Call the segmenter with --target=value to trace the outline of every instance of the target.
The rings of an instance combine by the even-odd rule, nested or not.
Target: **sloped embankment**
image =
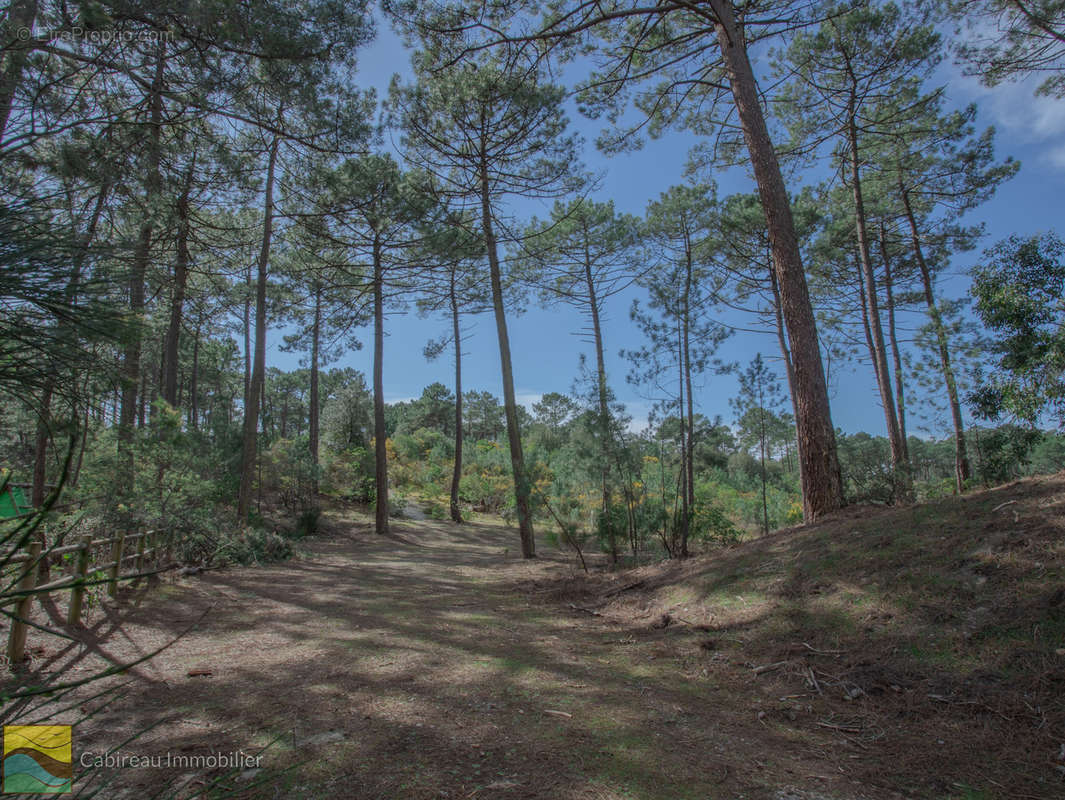
[[[854,507],[815,525],[789,529],[743,545],[690,560],[537,587],[542,596],[635,628],[681,663],[685,674],[742,695],[761,721],[801,745],[814,731],[835,733],[846,757],[851,780],[916,797],[1065,797],[1065,472],[944,500],[897,509]]]

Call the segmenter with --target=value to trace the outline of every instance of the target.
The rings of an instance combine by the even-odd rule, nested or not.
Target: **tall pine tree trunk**
[[[319,410],[320,406],[319,389],[319,372],[322,296],[322,286],[316,281],[314,288],[314,314],[312,328],[312,340],[310,364],[309,411],[308,417],[309,429],[309,449],[312,466],[312,492],[315,505],[317,505],[319,489]]]
[[[383,267],[379,240],[376,236],[373,245],[374,339],[373,382],[374,404],[376,512],[375,517],[375,526],[377,534],[387,534],[389,530],[389,508],[387,446],[383,389]]]
[[[909,463],[908,441],[906,426],[906,403],[901,354],[897,335],[893,281],[890,256],[888,252],[884,224],[880,221],[879,244],[884,265],[884,282],[887,308],[888,330],[888,338],[891,351],[894,373],[896,401],[898,413],[898,421],[904,455]]]
[[[189,394],[189,415],[188,420],[189,428],[193,430],[197,430],[199,424],[198,415],[198,384],[199,362],[200,334],[200,325],[198,322],[194,334],[192,364],[190,377]]]
[[[887,359],[885,343],[879,310],[878,295],[871,259],[867,225],[859,166],[859,157],[855,114],[852,103],[849,115],[847,133],[851,186],[855,210],[855,218],[860,267],[864,286],[867,319],[871,338],[877,384],[885,416],[892,461],[895,502],[908,502],[912,500],[912,479],[905,453],[905,447],[901,436]]]
[[[242,316],[244,345],[243,349],[244,361],[244,383],[243,401],[246,407],[250,397],[252,367],[252,299],[254,286],[251,265],[249,265],[246,274],[245,293]]]
[[[941,368],[947,392],[955,438],[955,482],[957,493],[962,493],[965,488],[964,483],[972,476],[967,454],[966,439],[954,373],[951,366],[948,339],[943,321],[935,301],[931,272],[923,254],[915,217],[908,192],[900,180],[899,188],[903,201],[910,229],[912,244],[921,275],[925,298],[929,316],[936,334]]]
[[[33,476],[31,494],[31,503],[34,508],[38,508],[43,504],[46,493],[46,477],[47,451],[50,438],[51,420],[50,412],[53,392],[52,382],[48,381],[43,389],[35,434]],[[43,536],[43,525],[40,532]]]
[[[766,434],[764,398],[761,385],[759,385],[759,408],[760,430],[760,456],[764,534],[768,536],[769,530],[767,495],[766,448]]]
[[[461,362],[462,350],[460,316],[456,287],[456,271],[454,265],[450,271],[449,290],[449,302],[452,321],[452,335],[454,344],[455,364],[455,453],[452,478],[451,482],[449,511],[452,522],[463,523],[459,501],[459,491],[462,472],[463,447],[462,394],[462,375]]]
[[[504,408],[515,490],[515,498],[523,558],[535,558],[535,543],[530,498],[531,490],[525,468],[513,378],[511,356],[504,304],[501,273],[490,202],[487,163],[482,159],[481,172],[481,190],[482,222],[489,263],[493,305],[500,354],[504,401]]]
[[[3,54],[2,68],[0,68],[0,140],[1,142],[13,107],[15,94],[21,81],[22,73],[34,44],[32,40],[38,8],[37,0],[13,0],[7,12],[6,39],[0,46],[0,54]],[[25,38],[21,35],[23,31],[29,31],[30,35]]]
[[[769,271],[771,287],[774,300],[774,308],[775,326],[778,342],[785,365],[785,370],[789,391],[789,396],[792,406],[793,415],[797,418],[798,410],[794,389],[794,372],[790,350],[787,340],[780,303],[780,298],[774,270],[770,267]],[[792,468],[790,457],[790,444],[785,443],[789,473]],[[800,478],[800,490],[804,483],[802,477],[802,460],[798,459]]]
[[[685,418],[685,386],[684,345],[685,341],[682,315],[678,315],[677,337],[678,395],[678,412],[681,446],[681,459],[678,486],[681,509],[680,539],[679,546],[671,555],[682,557],[686,556],[690,525],[690,513],[688,485],[688,469],[689,443],[687,439],[687,426]]]
[[[154,206],[160,190],[161,178],[160,174],[163,82],[165,66],[164,44],[160,44],[155,73],[149,94],[150,124],[145,218],[142,224],[132,260],[129,278],[129,309],[135,325],[124,347],[121,371],[121,401],[118,429],[118,445],[119,461],[116,487],[120,502],[130,501],[133,490],[135,466],[133,449],[134,429],[137,420],[138,404],[138,387],[141,369],[142,335],[141,327],[145,308],[145,281],[153,233]]]
[[[687,409],[686,421],[687,435],[687,443],[684,460],[686,475],[685,483],[687,512],[689,519],[694,510],[694,414],[692,380],[692,369],[690,353],[690,306],[693,272],[691,243],[686,241],[686,273],[683,299],[682,330],[682,353]],[[688,540],[690,532],[690,523],[686,523],[683,536],[680,557],[685,558],[689,556]]]
[[[244,410],[241,473],[237,502],[238,521],[242,524],[246,523],[252,496],[252,485],[257,462],[257,443],[259,416],[265,378],[266,318],[266,293],[270,252],[272,242],[274,203],[275,172],[280,140],[275,135],[269,151],[264,203],[264,217],[262,243],[257,265],[254,359]]]
[[[792,350],[797,436],[803,492],[804,518],[809,521],[843,506],[842,481],[825,377],[818,342],[815,318],[811,304],[788,195],[775,151],[767,129],[753,72],[748,56],[743,31],[738,27],[730,0],[709,0],[717,21],[717,35],[740,123],[750,156],[767,225],[781,300],[781,306]]]
[[[177,407],[179,347],[185,296],[187,284],[189,260],[189,199],[195,166],[196,156],[195,151],[185,177],[185,182],[176,206],[177,216],[177,239],[169,324],[165,340],[163,361],[164,371],[162,398],[172,406]]]
[[[602,497],[602,520],[607,529],[611,564],[616,564],[618,557],[617,536],[611,513],[610,468],[611,437],[607,381],[600,315],[599,302],[591,269],[591,259],[587,240],[588,232],[585,228],[585,252],[584,273],[589,302],[589,308],[592,321],[593,337],[596,359],[597,397],[601,441],[600,446]]]
[[[54,367],[42,391],[40,416],[38,420],[36,433],[31,501],[34,507],[39,507],[43,502],[46,492],[48,447],[51,440],[51,405],[57,373]],[[66,305],[72,316],[77,306],[78,295],[81,287],[83,266],[94,239],[110,187],[110,182],[106,180],[97,192],[95,204],[86,229],[79,242],[72,260],[71,277],[65,291]],[[76,335],[69,320],[61,317],[57,323],[57,339]],[[89,404],[87,389],[83,388],[81,400],[84,404],[86,422]],[[78,402],[76,393],[71,392],[74,416],[76,420]],[[70,387],[76,386],[78,379],[76,370],[69,375]],[[76,466],[71,476],[71,486],[75,483],[74,477],[80,467]],[[79,450],[78,466],[81,459]],[[85,437],[83,429],[82,442]]]

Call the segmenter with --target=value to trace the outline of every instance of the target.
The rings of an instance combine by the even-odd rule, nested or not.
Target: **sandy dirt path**
[[[396,523],[393,537],[376,537],[360,519],[333,514],[328,535],[306,541],[304,555],[281,564],[207,572],[128,592],[121,603],[97,608],[82,644],[38,655],[35,667],[45,671],[68,667],[65,677],[84,677],[108,661],[126,661],[148,652],[200,621],[170,648],[124,675],[123,695],[75,730],[75,759],[102,754],[138,731],[151,729],[120,749],[124,754],[170,757],[171,766],[111,770],[102,798],[142,798],[168,784],[183,798],[200,792],[222,771],[174,766],[175,757],[265,750],[260,769],[234,774],[225,781],[255,798],[694,798],[808,800],[894,797],[892,793],[848,781],[847,757],[828,739],[799,739],[766,725],[746,697],[732,695],[721,682],[730,666],[699,647],[695,631],[653,630],[647,621],[614,622],[573,608],[558,594],[559,578],[573,571],[572,562],[545,545],[534,563],[517,559],[517,532],[496,526],[426,521]],[[97,779],[75,783],[75,793],[88,797]],[[94,707],[82,688],[83,709]]]

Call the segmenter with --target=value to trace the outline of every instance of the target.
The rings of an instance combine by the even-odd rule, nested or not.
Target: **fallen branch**
[[[852,726],[836,725],[836,724],[819,721],[817,723],[818,726],[842,732],[855,734],[862,733],[862,728]]]
[[[838,656],[847,651],[841,650],[820,650],[813,647],[806,642],[802,642],[803,646],[812,652],[819,655],[829,655]]]
[[[599,617],[603,616],[601,613],[595,610],[580,606],[571,603],[567,605],[573,609],[579,611],[587,613],[591,615]]]
[[[808,667],[808,672],[811,683],[813,687],[817,691],[819,695],[823,694],[820,686],[816,678],[812,669]]]
[[[612,589],[600,595],[602,598],[610,597],[642,586],[645,582],[643,579],[635,582],[618,588]]]
[[[789,661],[782,661],[755,667],[751,670],[756,674],[761,674],[778,669],[790,663]]]
[[[992,514],[993,513],[1007,506],[1014,504],[1018,502],[1017,500],[1010,500],[1000,504],[992,509]]]
[[[572,714],[566,712],[555,710],[544,710],[543,713],[551,715],[558,716],[566,718],[572,718]]]

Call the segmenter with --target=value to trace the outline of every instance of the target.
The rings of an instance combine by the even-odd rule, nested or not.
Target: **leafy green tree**
[[[323,434],[326,445],[335,450],[343,450],[353,447],[368,448],[373,435],[373,397],[362,374],[352,370],[345,378],[343,384],[333,391],[327,399],[323,415]]]
[[[736,412],[740,441],[744,443],[757,443],[759,451],[763,514],[763,532],[769,534],[769,514],[768,510],[766,460],[772,432],[771,418],[784,399],[774,372],[768,370],[759,352],[745,370],[739,374],[739,396],[730,400]]]
[[[544,393],[539,401],[532,403],[533,423],[534,429],[538,429],[540,439],[548,451],[556,450],[563,445],[567,437],[567,427],[580,414],[581,406],[569,396],[556,392]]]
[[[446,436],[453,434],[455,407],[455,396],[448,387],[441,383],[435,382],[425,387],[420,397],[412,402],[403,427],[404,432],[409,433],[422,428],[438,431]]]
[[[882,436],[873,436],[865,432],[848,435],[840,432],[838,439],[840,446],[841,469],[848,491],[848,500],[853,503],[890,503],[894,496],[894,484],[889,442]]]
[[[1034,426],[1043,414],[1049,412],[1056,417],[1059,425],[1065,425],[1065,242],[1053,232],[1031,237],[1011,236],[985,251],[982,262],[974,268],[971,292],[975,300],[975,309],[993,336],[993,347],[999,358],[995,376],[978,389],[970,398],[981,416],[993,420],[1004,414]]]
[[[485,391],[469,391],[464,394],[463,401],[463,426],[469,433],[470,438],[476,441],[493,440],[505,431],[504,412],[498,399],[490,393]]]

